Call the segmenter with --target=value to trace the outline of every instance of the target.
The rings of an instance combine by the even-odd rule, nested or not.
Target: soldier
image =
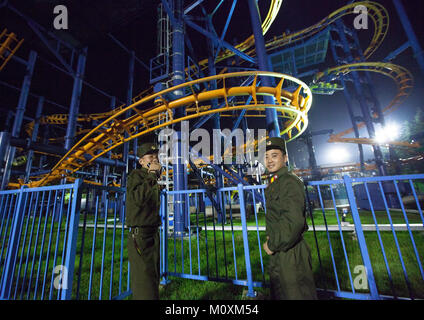
[[[310,250],[302,235],[308,229],[305,216],[305,196],[303,183],[298,177],[289,171],[286,165],[287,157],[284,139],[277,137],[267,139],[266,146],[265,164],[270,177],[270,183],[265,190],[266,204],[266,227],[267,241],[263,244],[263,248],[270,257],[269,262],[269,271],[271,287],[271,299],[286,300],[304,300],[317,299],[316,292],[312,270]]]
[[[160,174],[161,166],[158,160],[158,147],[152,143],[143,143],[138,150],[139,162],[142,168],[133,170],[128,177],[126,199],[126,225],[131,228],[128,239],[128,255],[131,269],[130,274],[131,287],[133,294],[133,299],[142,300],[150,300],[159,299],[159,283],[160,273],[159,260],[160,248],[159,241],[160,241],[158,229],[161,223],[159,214],[160,202],[160,189],[157,181]]]

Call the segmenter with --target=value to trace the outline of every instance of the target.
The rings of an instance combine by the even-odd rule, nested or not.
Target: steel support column
[[[404,7],[401,0],[393,0],[394,5],[396,9],[401,22],[407,36],[410,44],[413,50],[415,59],[416,59],[422,73],[424,76],[424,52],[417,38],[411,23],[407,15]]]
[[[30,89],[31,81],[32,77],[37,56],[37,52],[31,51],[29,57],[24,78],[20,95],[15,116],[11,137],[19,137],[20,132],[25,111]],[[6,189],[9,182],[11,170],[12,163],[14,159],[16,148],[14,147],[8,147],[6,153],[6,162],[3,174],[1,189],[2,190]]]
[[[272,71],[267,55],[266,51],[264,38],[263,36],[260,18],[259,9],[255,0],[248,0],[249,10],[251,19],[251,23],[255,40],[255,44],[257,59],[258,66],[259,70],[264,71]],[[280,136],[280,131],[278,121],[277,112],[275,108],[266,108],[266,125],[269,136],[272,137]],[[261,79],[263,86],[273,86],[270,77],[265,77]],[[267,104],[274,104],[272,97],[265,96],[263,101]]]
[[[72,95],[67,128],[65,139],[65,149],[68,150],[73,146],[74,142],[75,135],[77,122],[77,118],[79,111],[80,100],[84,75],[85,71],[86,58],[87,54],[87,48],[84,48],[79,55],[78,59],[78,63],[76,73],[74,78],[74,82]]]
[[[37,139],[40,122],[40,120],[42,113],[44,102],[44,97],[40,97],[38,103],[35,117],[35,121],[32,133],[31,141],[36,142]],[[26,168],[25,173],[24,183],[28,183],[31,171],[34,153],[34,150],[29,150],[28,152]]]
[[[131,105],[132,103],[134,77],[135,55],[135,51],[130,51],[129,68],[128,82],[127,93],[127,98],[126,102],[127,106]],[[127,178],[129,171],[129,156],[128,158],[129,150],[129,142],[125,142],[123,146],[123,162],[126,163],[126,167],[122,174],[121,183],[121,187],[126,188]],[[131,116],[131,110],[127,110],[125,117],[128,118]],[[129,134],[125,132],[123,137],[127,138]]]
[[[185,65],[184,60],[185,55],[184,50],[184,33],[183,10],[183,0],[174,0],[172,3],[172,11],[174,16],[170,15],[170,20],[173,21],[172,26],[172,67],[173,71],[172,76],[172,83],[174,87],[185,82],[185,74],[184,69]],[[173,144],[175,159],[173,159],[173,178],[174,190],[178,191],[187,189],[186,178],[186,165],[182,162],[184,143],[180,143],[183,138],[189,138],[182,136],[182,124],[180,123],[174,126],[174,129],[177,133],[177,141]],[[175,194],[174,215],[174,230],[178,235],[186,231],[185,218],[188,213],[185,203],[185,197],[181,194]],[[174,117],[179,118],[185,116],[185,108],[179,108],[175,110]],[[180,89],[173,92],[174,98],[179,98],[183,96],[184,92]]]

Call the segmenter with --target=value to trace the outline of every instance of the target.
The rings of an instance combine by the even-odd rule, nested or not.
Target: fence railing
[[[127,254],[127,230],[125,226],[125,190],[120,188],[88,186],[78,180],[73,184],[0,192],[0,299],[122,299],[131,294],[129,279],[130,270]],[[422,209],[424,198],[424,174],[386,177],[358,178],[344,177],[338,180],[308,182],[305,186],[307,202],[307,221],[309,228],[304,237],[311,249],[314,276],[320,296],[359,299],[409,299],[424,298],[423,256],[424,252],[424,220]],[[266,203],[258,202],[257,192],[261,193],[263,200],[266,185],[250,186],[239,185],[213,191],[202,189],[162,192],[161,197],[161,274],[165,283],[175,277],[207,281],[227,282],[247,287],[247,296],[255,296],[255,288],[270,286],[266,268],[269,258],[261,248],[266,239]],[[184,200],[180,202],[188,214],[184,217],[187,228],[184,232],[175,232],[171,225],[168,198]],[[208,200],[213,195],[214,201]]]
[[[1,299],[47,299],[51,300],[88,299],[120,299],[130,294],[128,273],[129,269],[126,251],[125,220],[125,191],[119,188],[84,185],[78,180],[73,184],[29,189],[25,188],[17,190],[0,192],[0,229],[1,259],[0,276]]]

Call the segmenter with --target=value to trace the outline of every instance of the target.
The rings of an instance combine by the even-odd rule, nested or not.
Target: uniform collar
[[[288,168],[289,167],[285,166],[283,167],[276,172],[272,174],[270,174],[270,178],[271,177],[277,176],[275,177],[278,178],[284,175],[288,174]]]

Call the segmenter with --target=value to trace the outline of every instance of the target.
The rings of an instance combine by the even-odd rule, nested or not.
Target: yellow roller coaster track
[[[356,2],[356,3],[345,6],[337,10],[316,24],[312,26],[292,34],[276,37],[266,43],[267,50],[274,49],[309,37],[321,31],[330,24],[346,15],[353,14],[356,6],[361,5],[366,6],[368,14],[374,24],[374,34],[370,44],[363,54],[368,58],[380,45],[383,41],[387,33],[389,22],[387,10],[380,4],[373,2]],[[282,4],[282,0],[271,0],[270,7],[268,13],[262,25],[263,34],[266,34],[277,15]],[[87,122],[104,119],[125,108],[124,104],[113,110],[108,112],[91,114],[82,114],[78,115],[77,121],[82,122]],[[66,124],[68,120],[68,114],[52,114],[41,118],[40,124]],[[235,47],[241,51],[245,51],[254,45],[254,38],[253,35]],[[234,55],[234,53],[227,50],[219,55],[217,61],[221,61]],[[34,121],[26,124],[26,131],[30,136],[34,125]],[[135,102],[145,95],[147,91],[151,91],[151,87],[134,97],[133,102]],[[199,66],[206,67],[209,60],[205,59],[199,63]],[[62,138],[52,138],[50,142],[53,142]],[[254,49],[248,53],[254,55]],[[82,131],[77,133],[78,135],[86,131]],[[226,69],[220,72],[225,73]]]
[[[317,81],[326,75],[335,75],[335,76],[347,74],[351,72],[363,71],[378,73],[391,78],[396,83],[398,91],[397,95],[394,98],[381,112],[386,115],[396,110],[410,95],[412,91],[414,82],[412,74],[404,67],[390,63],[374,62],[362,62],[360,63],[355,63],[332,68],[317,74],[316,79]],[[350,128],[342,132],[330,136],[329,142],[363,143],[372,144],[384,144],[371,140],[367,140],[352,138],[341,138],[350,133],[354,132],[354,128]],[[414,147],[418,147],[420,145],[394,141],[386,144]],[[364,127],[366,123],[362,122],[357,125],[358,129]],[[372,117],[377,118],[377,114],[373,114]]]
[[[271,0],[270,7],[266,17],[262,25],[262,29],[264,34],[267,32],[275,19],[280,9],[283,0]],[[101,113],[87,114],[79,114],[77,118],[77,122],[90,122],[93,120],[99,120],[107,118],[111,116],[115,113],[123,109],[127,105],[123,104],[117,108],[108,112]],[[40,124],[66,124],[68,121],[68,114],[53,114],[51,115],[43,116],[40,120]],[[253,35],[247,39],[236,47],[240,49],[245,50],[251,47],[254,43],[254,39]],[[152,87],[148,88],[133,98],[132,101],[134,103],[144,97],[147,93],[152,91]],[[25,125],[25,130],[30,137],[34,126],[34,121],[33,121]],[[52,138],[48,141],[53,142],[59,141],[65,139],[62,137],[57,138]],[[82,130],[76,133],[77,136],[87,131],[86,130]]]
[[[284,34],[266,42],[266,49],[271,50],[282,47],[300,40],[308,38],[321,31],[337,20],[347,15],[355,14],[355,7],[361,5],[367,8],[367,13],[374,24],[374,34],[368,47],[364,52],[365,59],[368,59],[379,47],[386,37],[389,25],[389,16],[387,11],[384,6],[376,2],[365,1],[349,4],[335,11],[328,16],[312,26],[291,34]],[[235,47],[237,49],[243,52],[250,48],[254,45],[254,39],[252,35],[247,40]],[[233,51],[227,50],[217,56],[217,62],[224,60],[235,55]],[[199,62],[199,66],[203,67],[207,66],[208,60],[205,59]],[[248,55],[253,55],[255,50],[253,49],[247,52]]]
[[[307,115],[312,103],[312,94],[308,86],[301,81],[290,76],[271,72],[252,72],[233,73],[204,78],[185,83],[146,97],[114,114],[93,129],[69,150],[48,174],[40,180],[30,182],[28,186],[33,187],[45,185],[54,181],[71,175],[82,168],[90,164],[97,158],[128,141],[154,131],[176,123],[210,114],[228,112],[241,109],[255,109],[276,108],[291,123],[280,134],[288,134],[292,140],[301,135],[306,128],[308,123]],[[217,89],[205,92],[195,93],[194,86],[200,83],[217,80],[221,80],[222,86]],[[164,99],[165,94],[188,87],[193,94],[169,102]],[[177,119],[173,118],[173,109],[191,106],[199,107],[199,111]],[[254,75],[254,80],[251,85],[230,87],[226,86],[226,80],[236,78],[243,79]],[[200,111],[201,104],[213,99],[225,102],[225,106],[218,109]],[[266,76],[276,78],[278,83],[275,87],[256,86],[258,76]],[[234,96],[243,97],[252,97],[250,104],[233,106],[228,103],[228,99]],[[150,110],[140,110],[139,107],[149,102],[154,101],[159,96],[163,103]],[[275,97],[275,104],[264,104],[262,98],[266,95]],[[164,112],[168,113],[170,120],[159,124],[159,115]],[[121,119],[129,109],[135,110],[135,115],[125,119]],[[295,82],[298,88],[293,92],[283,89]]]

